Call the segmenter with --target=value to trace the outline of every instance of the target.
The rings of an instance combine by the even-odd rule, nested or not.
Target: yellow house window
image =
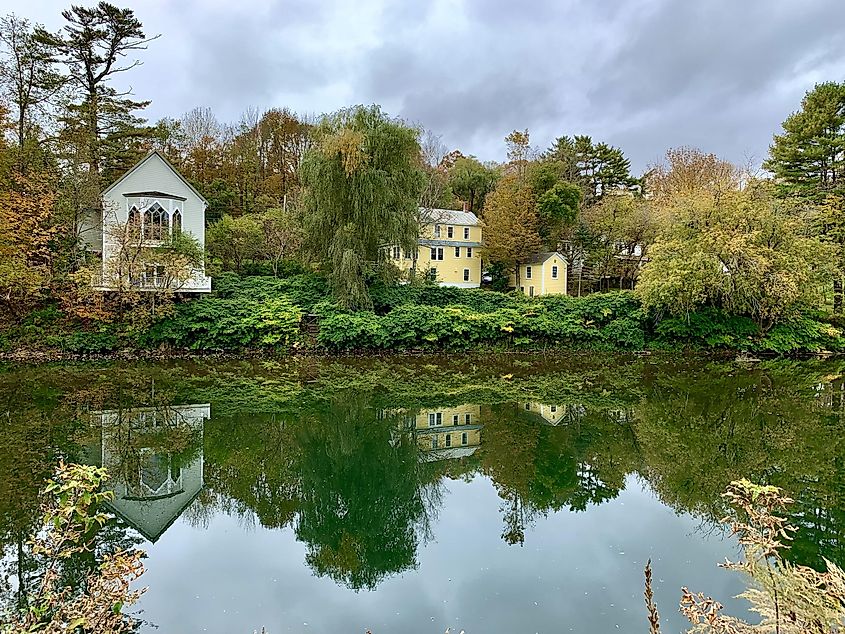
[[[472,256],[472,247],[467,247],[466,250],[466,256],[469,258],[473,257]]]
[[[437,438],[436,436],[431,439],[431,449],[435,450],[438,448],[437,443]]]
[[[435,223],[434,230],[434,237],[436,238],[440,238],[441,236],[441,229],[440,225],[436,224]]]
[[[449,238],[453,238],[454,229],[452,226],[448,226],[447,229],[447,237]]]
[[[552,279],[557,279],[558,277],[558,266],[554,265],[553,264],[551,271],[551,275]]]
[[[467,424],[467,425],[471,423],[471,414],[467,413],[466,415],[465,413],[465,424]]]
[[[463,445],[467,445],[468,443],[468,434],[465,432],[463,432],[461,436],[461,444]]]
[[[458,425],[459,421],[459,416],[458,414],[454,414],[452,420],[452,424],[454,425]]]
[[[466,282],[470,281],[470,270],[468,269],[464,269],[463,274],[463,280]]]
[[[442,261],[444,258],[444,251],[443,247],[431,247],[431,260],[437,260]]]
[[[459,258],[460,256],[460,247],[455,247],[454,250],[455,258]]]
[[[526,266],[526,279],[531,279],[532,277],[532,267],[530,266]]]
[[[463,230],[464,240],[469,240],[470,236],[470,229],[469,227],[465,227]]]
[[[445,447],[451,447],[452,444],[451,439],[451,434],[446,434],[445,437]]]

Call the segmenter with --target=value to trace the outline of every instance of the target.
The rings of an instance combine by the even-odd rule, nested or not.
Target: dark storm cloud
[[[750,155],[759,163],[785,115],[797,108],[805,91],[821,80],[845,81],[845,15],[841,0],[563,0],[323,0],[146,0],[130,3],[149,32],[163,35],[140,55],[145,63],[121,80],[132,86],[138,98],[153,100],[148,117],[177,116],[196,106],[211,106],[222,120],[235,121],[247,107],[287,106],[304,113],[328,112],[355,103],[380,103],[388,112],[442,134],[446,145],[486,159],[504,159],[504,136],[513,129],[530,128],[533,144],[543,148],[559,135],[582,133],[622,146],[639,172],[671,147],[689,143],[741,163]],[[59,29],[62,17],[54,0],[9,0],[15,12]]]

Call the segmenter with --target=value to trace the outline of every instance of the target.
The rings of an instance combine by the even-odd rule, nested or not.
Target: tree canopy
[[[357,308],[372,306],[365,280],[373,274],[386,272],[387,246],[396,245],[409,251],[414,249],[418,235],[417,206],[423,182],[417,131],[389,117],[377,106],[363,107],[359,106],[325,117],[317,127],[314,146],[305,154],[301,170],[304,193],[303,204],[306,254],[324,266],[336,299],[345,306]]]

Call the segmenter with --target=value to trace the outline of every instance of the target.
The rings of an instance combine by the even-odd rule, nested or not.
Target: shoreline
[[[691,348],[639,350],[575,348],[554,348],[514,350],[500,350],[480,348],[473,350],[450,349],[428,350],[421,349],[407,350],[371,350],[333,351],[314,349],[284,350],[248,349],[233,351],[155,350],[126,349],[107,353],[80,354],[55,350],[21,349],[0,353],[0,363],[9,364],[39,365],[53,363],[141,361],[214,360],[228,361],[266,359],[326,358],[343,359],[394,359],[400,357],[435,357],[461,355],[474,357],[478,355],[545,356],[606,354],[614,356],[663,358],[668,355],[681,355],[686,358],[697,357],[706,357],[722,361],[734,361],[742,363],[757,363],[765,360],[780,359],[805,360],[844,357],[845,353],[830,352],[804,353],[781,355],[773,353],[750,353],[740,350]]]

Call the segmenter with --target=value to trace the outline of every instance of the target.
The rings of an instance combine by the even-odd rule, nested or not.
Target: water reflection
[[[109,477],[105,485],[114,491],[114,498],[106,504],[113,513],[151,542],[156,542],[165,531],[199,495],[203,488],[203,433],[204,421],[210,418],[210,404],[193,404],[106,410],[91,412],[92,436],[99,439],[98,446],[91,446],[92,463],[107,469]]]
[[[500,365],[424,359],[399,361],[183,363],[101,369],[71,366],[0,373],[0,411],[4,425],[0,443],[0,548],[5,556],[25,551],[26,534],[38,523],[37,493],[59,456],[108,467],[116,497],[110,506],[119,519],[101,541],[100,552],[128,538],[127,526],[159,548],[184,524],[211,531],[215,518],[236,518],[240,524],[291,536],[302,546],[295,559],[314,575],[354,591],[380,589],[409,570],[425,577],[420,561],[426,546],[457,539],[437,528],[458,483],[488,487],[499,519],[469,522],[460,537],[492,535],[500,547],[483,554],[492,561],[549,546],[540,536],[552,516],[592,517],[602,506],[624,516],[614,501],[632,481],[641,483],[675,513],[691,513],[697,523],[717,528],[725,509],[720,495],[728,481],[744,476],[781,485],[796,500],[791,519],[800,528],[791,555],[797,561],[821,567],[824,557],[845,564],[845,417],[843,381],[838,363],[773,363],[751,368],[705,361],[683,365],[637,359],[615,365],[582,360],[504,360]],[[24,571],[28,560],[18,555],[15,565]]]
[[[402,410],[395,410],[402,414],[401,429],[414,435],[420,452],[420,460],[427,462],[465,458],[473,455],[481,443],[482,418],[480,405],[465,404],[450,408],[421,410],[415,413],[407,413]]]

